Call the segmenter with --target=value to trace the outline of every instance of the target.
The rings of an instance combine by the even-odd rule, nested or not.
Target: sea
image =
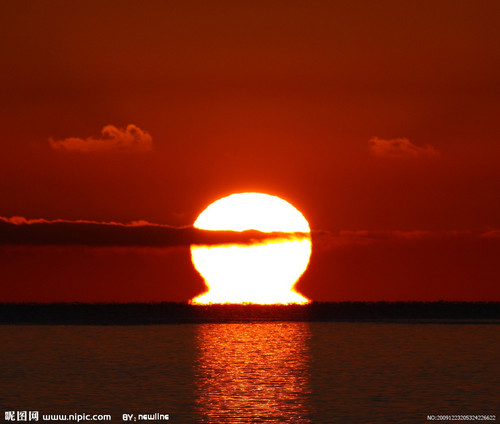
[[[426,423],[434,421],[500,422],[500,326],[496,324],[434,322],[428,323],[336,322],[247,322],[243,323],[176,324],[138,326],[0,325],[0,421],[34,422],[193,423]]]

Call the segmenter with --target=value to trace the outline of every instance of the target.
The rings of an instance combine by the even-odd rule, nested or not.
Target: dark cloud
[[[83,152],[99,152],[116,150],[121,151],[143,152],[153,150],[152,138],[150,134],[131,123],[125,129],[116,127],[113,125],[108,125],[103,128],[101,132],[101,137],[89,137],[85,139],[76,137],[71,137],[61,140],[49,139],[50,146],[56,150]]]
[[[498,239],[500,239],[500,230],[491,230],[482,234],[483,237]]]
[[[166,247],[198,245],[233,244],[250,244],[269,239],[301,237],[305,235],[298,233],[264,233],[253,230],[240,232],[226,231],[209,231],[201,230],[191,227],[175,227],[150,223],[146,221],[137,221],[127,224],[108,222],[52,220],[37,219],[31,220],[21,217],[14,217],[10,218],[0,217],[0,245],[55,246],[80,246],[115,247],[123,246],[140,247]]]
[[[285,233],[279,232],[265,233],[254,230],[240,232],[234,231],[214,231],[200,230],[191,226],[177,227],[141,221],[134,221],[126,224],[114,222],[102,222],[82,220],[75,221],[61,220],[29,219],[15,216],[10,218],[0,217],[0,245],[25,246],[83,246],[106,247],[158,247],[227,244],[250,244],[271,239],[292,239],[308,236],[303,233]],[[482,233],[476,233],[469,231],[439,231],[417,230],[410,231],[394,230],[349,230],[335,231],[317,230],[310,233],[315,247],[326,248],[372,244],[378,242],[387,242],[420,241],[446,239],[473,239],[481,238],[496,239],[500,238],[500,230],[492,230]]]
[[[334,232],[332,231],[316,231],[312,233],[312,237],[314,244],[317,248],[325,249],[336,248],[386,242],[412,242],[449,239],[449,240],[478,239],[483,237],[494,238],[499,238],[500,230],[493,230],[486,233],[476,233],[469,231],[439,231],[417,230],[408,231],[396,230],[358,230],[354,231],[346,230]]]
[[[416,145],[410,142],[407,138],[387,139],[382,139],[375,137],[369,140],[369,147],[371,152],[374,156],[381,157],[399,158],[414,157],[435,157],[439,155],[439,152],[433,147],[429,145],[422,147]]]

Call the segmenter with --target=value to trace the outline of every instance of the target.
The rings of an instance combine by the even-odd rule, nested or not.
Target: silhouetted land
[[[26,303],[0,303],[0,324],[54,324],[77,325],[136,325],[194,323],[259,322],[268,321],[347,321],[390,322],[483,322],[500,323],[500,302],[440,302],[354,302],[322,303],[316,302],[306,305],[221,305],[197,306],[184,303],[97,303],[93,304],[77,303],[56,303],[48,304]]]

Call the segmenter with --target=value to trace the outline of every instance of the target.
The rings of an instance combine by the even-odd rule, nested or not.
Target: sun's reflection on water
[[[253,422],[282,423],[310,423],[306,404],[310,392],[309,375],[309,356],[307,344],[310,333],[307,323],[246,323],[242,324],[200,324],[196,338],[198,353],[195,372],[196,376],[197,408],[201,423],[246,423]]]

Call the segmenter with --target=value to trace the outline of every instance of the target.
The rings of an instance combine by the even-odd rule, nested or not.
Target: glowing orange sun
[[[311,250],[310,228],[305,218],[295,207],[278,197],[260,193],[238,193],[220,199],[211,204],[202,212],[194,223],[194,227],[202,230],[234,231],[257,230],[263,232],[281,232],[290,234],[283,238],[273,238],[249,245],[219,245],[211,246],[191,245],[192,262],[205,281],[208,291],[191,301],[195,304],[221,303],[289,304],[294,303],[308,303],[309,300],[294,290],[294,285],[308,266]]]

